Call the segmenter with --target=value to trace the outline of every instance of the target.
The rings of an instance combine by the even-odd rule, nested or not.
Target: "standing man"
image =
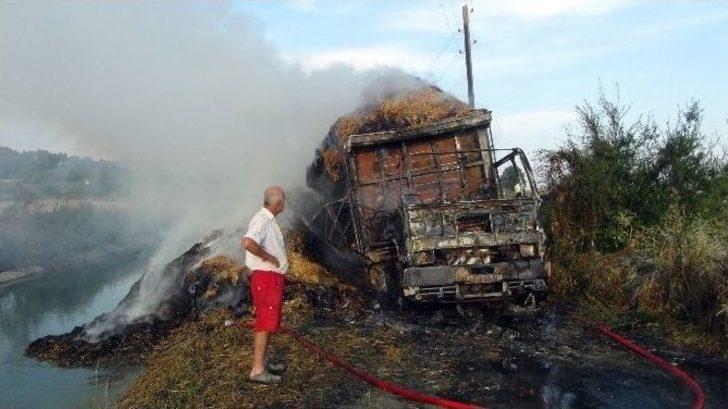
[[[280,382],[281,378],[278,374],[286,370],[282,364],[267,363],[266,354],[270,334],[277,331],[280,327],[284,280],[288,265],[282,233],[274,217],[284,211],[285,195],[280,186],[273,186],[266,189],[264,195],[264,207],[253,216],[242,243],[246,251],[245,263],[251,272],[250,285],[256,316],[254,331],[254,349],[253,364],[249,377],[250,381],[268,384]]]

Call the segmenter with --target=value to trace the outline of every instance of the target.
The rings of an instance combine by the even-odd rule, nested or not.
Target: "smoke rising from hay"
[[[53,138],[83,154],[91,154],[120,161],[129,168],[132,180],[131,202],[147,220],[172,220],[149,271],[155,271],[213,228],[244,225],[261,202],[265,186],[278,183],[286,187],[303,185],[306,167],[327,128],[338,116],[355,108],[372,94],[371,83],[384,77],[386,86],[406,87],[418,82],[398,71],[358,73],[344,66],[307,74],[297,66],[285,63],[275,50],[261,35],[259,22],[224,3],[154,2],[1,2],[0,7],[0,79],[2,84],[0,146],[5,132],[16,131],[26,122],[49,130],[42,138]]]

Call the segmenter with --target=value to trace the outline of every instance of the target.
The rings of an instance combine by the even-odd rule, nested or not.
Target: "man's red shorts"
[[[251,292],[256,314],[255,331],[263,331],[274,332],[280,328],[282,312],[281,310],[282,304],[284,285],[285,280],[284,275],[276,272],[260,270],[255,270],[251,273],[250,286]]]

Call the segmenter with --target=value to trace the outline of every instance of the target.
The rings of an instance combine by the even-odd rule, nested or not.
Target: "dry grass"
[[[228,316],[223,310],[217,310],[201,318],[199,322],[189,323],[178,329],[159,346],[147,362],[146,368],[127,389],[117,405],[121,408],[248,408],[319,407],[352,401],[367,391],[365,385],[321,361],[289,336],[273,336],[271,347],[275,358],[283,358],[289,368],[281,385],[271,386],[253,385],[246,380],[252,358],[252,333],[247,329],[225,328],[222,323]],[[318,333],[311,336],[325,348],[349,357],[359,365],[373,369],[378,367],[381,355],[387,356],[388,366],[396,366],[404,356],[402,348],[397,345],[397,333],[383,328],[374,334],[364,332],[360,329],[340,329]],[[309,322],[306,302],[298,298],[286,303],[286,320],[289,325],[299,326]]]
[[[219,255],[204,261],[200,267],[203,273],[210,275],[215,283],[220,283],[224,282],[235,285],[239,284],[245,272],[245,268],[228,257]]]
[[[273,337],[271,344],[274,359],[283,358],[289,368],[282,384],[272,387],[248,383],[247,377],[252,359],[252,335],[250,330],[233,327],[224,327],[223,323],[229,316],[225,310],[219,309],[201,316],[197,321],[188,322],[176,329],[157,346],[147,361],[145,369],[128,388],[118,402],[119,408],[244,408],[315,407],[352,401],[362,395],[367,389],[365,385],[325,364],[290,337],[278,335]],[[352,296],[354,289],[340,282],[319,265],[313,262],[302,253],[301,239],[295,232],[285,232],[290,266],[287,277],[286,299],[283,305],[285,326],[305,329],[317,320],[323,311],[331,319],[339,320],[345,314],[358,314],[357,302],[346,302],[344,306],[339,301]],[[397,340],[398,334],[387,328],[380,328],[373,334],[361,328],[338,328],[315,332],[309,335],[325,348],[349,357],[359,365],[372,369],[377,367],[383,355],[395,366],[404,358],[404,351]],[[217,257],[207,261],[202,267],[208,269],[207,273],[218,279],[239,279],[240,268],[224,257]],[[339,303],[332,308],[328,303]]]
[[[341,143],[352,134],[375,132],[419,126],[430,125],[447,118],[466,116],[470,108],[465,103],[433,87],[424,87],[409,92],[402,95],[398,95],[387,98],[378,104],[371,106],[340,118],[336,128],[336,135]]]
[[[329,147],[322,151],[321,156],[324,162],[324,166],[332,181],[336,182],[340,180],[342,176],[342,161],[340,155],[336,151],[334,147]]]
[[[677,343],[717,353],[724,352],[728,342],[728,228],[719,222],[688,221],[680,211],[673,210],[665,221],[658,226],[635,235],[633,245],[617,252],[605,254],[594,252],[578,253],[556,258],[550,285],[558,298],[579,303],[582,310],[596,319],[604,320],[617,327],[645,329],[649,327]]]
[[[692,323],[720,337],[728,345],[728,211],[724,216],[709,220],[689,220],[684,213],[673,207],[664,223],[649,231],[644,246],[656,262],[657,266],[648,280],[643,280],[637,293],[642,298],[655,298],[665,311],[677,319]]]

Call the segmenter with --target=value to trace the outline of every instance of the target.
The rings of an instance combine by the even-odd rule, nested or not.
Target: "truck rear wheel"
[[[383,308],[390,309],[398,308],[402,291],[398,270],[395,265],[387,264],[378,264],[370,267],[369,276],[378,301]]]

